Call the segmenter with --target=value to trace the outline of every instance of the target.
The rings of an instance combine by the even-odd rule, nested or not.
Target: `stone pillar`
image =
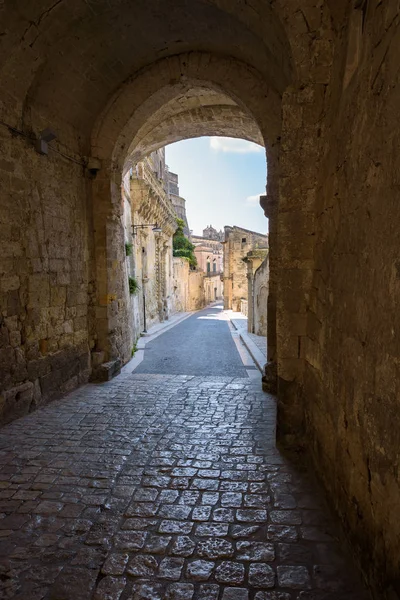
[[[269,219],[269,238],[268,242],[269,248],[269,281],[268,294],[267,317],[267,362],[264,369],[263,382],[263,389],[268,392],[273,393],[277,393],[277,336],[276,321],[277,317],[276,308],[277,278],[277,221],[278,205],[276,195],[272,196],[269,194],[260,197],[260,204],[264,211],[265,216]],[[270,167],[270,161],[268,163]]]
[[[129,359],[132,345],[132,339],[129,315],[129,297],[128,280],[125,261],[125,241],[122,217],[123,211],[123,199],[121,191],[122,179],[120,174],[110,168],[102,168],[91,183],[92,193],[93,234],[94,243],[93,248],[95,289],[94,298],[94,346],[92,354],[94,371],[93,377],[107,378],[118,371],[119,365]],[[108,376],[99,366],[103,363],[110,363]]]
[[[278,392],[278,436],[290,444],[303,443],[305,426],[304,413],[303,380],[307,346],[307,320],[309,312],[314,265],[315,223],[315,204],[323,145],[320,121],[323,110],[326,86],[322,84],[299,84],[286,91],[283,97],[283,115],[280,166],[278,229],[279,273],[277,300]]]
[[[160,322],[164,322],[163,313],[163,278],[162,255],[162,247],[161,234],[156,234],[155,238],[156,250],[156,265],[155,263],[156,276],[157,304],[157,308]]]
[[[160,256],[161,260],[162,292],[162,299],[161,297],[162,305],[162,320],[168,320],[169,316],[168,304],[167,295],[168,297],[167,282],[167,265],[168,243],[168,239],[165,237],[162,243],[162,248]]]
[[[248,333],[254,333],[254,283],[253,262],[248,259],[247,264],[248,296],[248,313],[247,317],[248,321]]]

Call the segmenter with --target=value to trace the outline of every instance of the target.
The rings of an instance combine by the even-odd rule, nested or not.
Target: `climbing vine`
[[[188,239],[184,234],[184,229],[185,223],[182,219],[176,218],[177,226],[178,226],[176,231],[173,237],[173,255],[176,257],[180,257],[186,259],[189,263],[191,268],[194,269],[197,265],[197,260],[194,251],[195,247]]]

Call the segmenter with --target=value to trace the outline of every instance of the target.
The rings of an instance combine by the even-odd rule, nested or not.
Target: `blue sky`
[[[210,224],[219,230],[226,225],[236,225],[263,233],[267,233],[268,223],[258,201],[258,195],[265,194],[266,176],[266,161],[264,148],[243,140],[218,137],[202,137],[174,143],[166,147],[166,162],[171,171],[178,174],[179,180],[180,195],[186,199],[186,207],[189,225],[195,234],[201,235],[203,228]]]

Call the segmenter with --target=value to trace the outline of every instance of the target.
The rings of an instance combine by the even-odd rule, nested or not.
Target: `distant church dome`
[[[211,224],[208,227],[203,230],[203,237],[208,239],[222,242],[224,238],[224,234],[222,230],[218,232],[215,228],[213,228]]]

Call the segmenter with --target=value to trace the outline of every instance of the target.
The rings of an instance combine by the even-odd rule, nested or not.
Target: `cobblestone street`
[[[104,385],[89,385],[48,406],[3,428],[0,433],[1,453],[0,502],[1,598],[25,600],[160,600],[359,600],[370,597],[362,592],[350,560],[337,539],[338,530],[310,480],[279,453],[274,444],[275,400],[262,392],[257,379],[137,374],[122,376]]]

